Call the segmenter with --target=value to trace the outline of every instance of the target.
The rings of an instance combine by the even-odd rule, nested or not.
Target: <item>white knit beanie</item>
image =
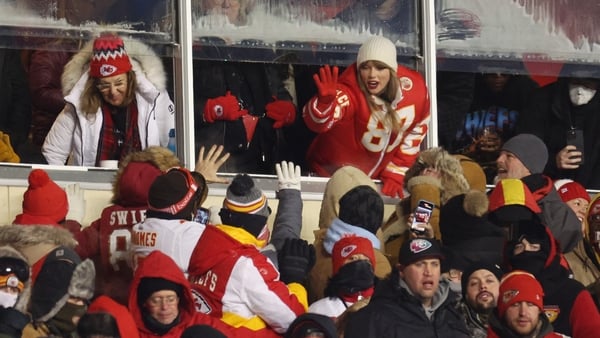
[[[381,61],[395,71],[398,68],[397,59],[396,47],[393,42],[386,38],[381,36],[373,36],[363,43],[359,49],[357,57],[357,69],[363,63],[370,60]]]

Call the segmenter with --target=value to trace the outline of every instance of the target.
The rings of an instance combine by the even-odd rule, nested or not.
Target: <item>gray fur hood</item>
[[[121,36],[125,45],[125,49],[129,57],[136,75],[142,74],[160,91],[165,90],[167,82],[166,74],[161,60],[155,52],[147,45],[136,39]],[[71,92],[77,82],[83,75],[89,71],[89,64],[92,54],[94,39],[85,44],[83,48],[71,58],[71,60],[65,65],[61,80],[63,95],[66,95]]]
[[[71,233],[67,230],[61,227],[45,225],[7,225],[0,228],[0,245],[10,245],[21,252],[23,248],[24,248],[36,245],[47,244],[57,246],[65,246],[73,249],[77,244],[77,242]],[[31,265],[36,262],[30,262]]]

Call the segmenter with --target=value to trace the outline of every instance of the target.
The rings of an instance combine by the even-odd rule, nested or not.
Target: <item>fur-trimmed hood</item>
[[[9,245],[13,247],[25,256],[30,265],[35,264],[38,260],[46,255],[50,251],[59,246],[64,246],[73,249],[77,244],[77,242],[72,234],[66,229],[58,227],[45,225],[7,225],[0,228],[0,245]]]
[[[46,322],[54,317],[65,305],[70,297],[78,298],[83,300],[90,301],[94,295],[95,279],[95,275],[96,273],[94,264],[90,259],[86,259],[75,266],[68,285],[67,292],[63,295],[58,295],[59,297],[54,305],[49,310],[49,311],[38,318],[33,318],[37,322]],[[47,290],[50,292],[56,292],[53,290]],[[44,281],[39,281],[39,283],[44,283]]]
[[[31,294],[31,269],[29,268],[29,278],[24,283],[24,288],[19,297],[14,307],[17,310],[22,313],[27,313],[27,307]],[[15,258],[24,261],[27,265],[29,267],[29,263],[26,257],[13,247],[9,245],[2,245],[0,248],[0,257],[6,257]]]
[[[347,192],[360,185],[366,185],[371,187],[376,190],[377,189],[372,179],[358,168],[351,166],[344,166],[335,171],[328,181],[326,185],[320,211],[319,222],[319,228],[322,229],[328,228],[334,219],[338,217],[339,213],[339,201]]]
[[[146,162],[154,166],[163,172],[172,167],[180,166],[180,161],[169,149],[156,146],[151,146],[142,151],[130,153],[121,161],[113,183],[113,196],[111,202],[114,204],[125,205],[129,205],[128,201],[138,200],[142,199],[132,196],[121,196],[122,185],[131,183],[129,173],[124,175],[125,170],[130,163],[135,162]],[[147,188],[143,191],[137,191],[140,193],[145,193],[144,198],[147,198]],[[127,190],[131,194],[132,189]]]
[[[423,169],[428,168],[434,168],[441,173],[441,184],[442,188],[441,195],[441,202],[443,205],[446,201],[454,196],[465,193],[470,189],[469,183],[464,175],[460,160],[454,156],[450,155],[447,151],[440,147],[435,147],[421,151],[416,160],[406,173],[404,181],[406,187],[412,179],[420,174]]]
[[[166,90],[167,79],[161,59],[158,56],[150,47],[137,39],[121,36],[125,45],[125,49],[129,57],[136,75],[144,75],[159,91]],[[61,80],[63,95],[70,93],[73,88],[83,75],[89,71],[89,65],[92,54],[94,41],[92,40],[84,45],[82,49],[73,56],[69,62],[65,65]]]
[[[586,213],[585,226],[585,236],[589,239],[594,238],[595,236],[594,232],[600,229],[592,229],[589,222],[590,215],[593,210],[595,205],[599,203],[600,199],[600,193],[598,193],[593,196],[592,197],[588,208]]]

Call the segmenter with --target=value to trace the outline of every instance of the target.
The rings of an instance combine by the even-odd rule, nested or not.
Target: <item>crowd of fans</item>
[[[296,120],[295,108],[284,91],[272,98],[261,94],[260,108],[244,106],[228,91],[206,100],[200,124],[208,130],[240,129],[242,146],[257,145],[256,153],[230,154],[231,144],[201,148],[194,171],[182,167],[176,155],[165,147],[174,121],[173,107],[164,85],[164,73],[152,53],[126,53],[122,38],[104,34],[68,61],[62,81],[66,102],[43,142],[42,153],[50,164],[100,165],[106,160],[119,160],[111,202],[91,225],[81,224],[85,202],[77,184],[61,188],[41,169],[31,169],[20,215],[0,230],[0,334],[9,337],[447,337],[594,337],[600,330],[600,195],[590,196],[577,177],[595,185],[589,174],[597,161],[585,112],[576,113],[594,100],[597,82],[564,82],[574,110],[569,130],[588,135],[573,144],[560,140],[547,141],[561,122],[550,119],[533,131],[517,133],[516,118],[499,136],[484,127],[485,135],[456,155],[441,147],[421,149],[429,121],[429,98],[421,74],[397,64],[396,46],[386,38],[372,37],[360,47],[356,63],[342,71],[325,65],[313,77],[318,92],[304,107],[302,119],[317,135],[306,156],[311,170],[329,179],[324,190],[314,244],[302,239],[302,168],[291,162],[262,161],[260,166],[272,163],[278,182],[276,211],[249,172],[237,174],[230,182],[216,175],[222,165],[265,159],[259,154],[268,147],[258,132],[263,124],[278,130]],[[222,206],[204,206],[212,182],[228,183]],[[397,197],[393,212],[386,216],[382,196]],[[16,156],[6,135],[0,135],[1,144]],[[425,203],[432,207],[424,219],[420,207]],[[474,131],[465,129],[461,141],[471,138]],[[260,109],[262,120],[248,112]],[[231,70],[221,69],[223,82]],[[485,157],[469,156],[481,151],[487,152]],[[487,84],[501,86],[486,76]],[[373,179],[382,180],[380,192]]]
[[[272,211],[267,198],[248,174],[238,174],[229,182],[222,206],[203,206],[212,181],[223,181],[216,172],[228,156],[220,146],[201,153],[194,172],[179,166],[176,156],[166,148],[152,147],[127,155],[115,177],[112,202],[92,225],[81,227],[81,212],[70,212],[70,205],[81,205],[83,196],[71,188],[61,189],[42,169],[32,169],[23,199],[23,212],[0,231],[0,332],[8,337],[268,337],[457,337],[592,337],[600,329],[599,296],[598,196],[592,198],[579,183],[568,179],[553,181],[541,173],[548,154],[543,142],[533,135],[519,134],[505,142],[497,162],[504,169],[494,188],[485,191],[485,170],[466,158],[435,147],[421,151],[406,177],[407,196],[399,200],[391,215],[384,215],[383,200],[367,174],[348,165],[335,172],[325,188],[314,244],[300,238],[303,208],[300,166],[284,161],[275,167],[279,184],[276,196],[279,201],[272,227],[268,226]],[[435,210],[426,222],[418,224],[426,231],[414,232],[416,200],[435,200]],[[201,222],[195,217],[200,209],[217,212]],[[544,182],[543,189],[530,189],[531,182]],[[533,151],[537,157],[523,157]]]

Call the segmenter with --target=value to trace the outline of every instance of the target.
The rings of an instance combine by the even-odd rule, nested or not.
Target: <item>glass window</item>
[[[552,105],[564,121],[577,114],[568,100],[568,78],[587,79],[595,87],[600,80],[600,56],[597,52],[600,35],[593,19],[600,13],[597,1],[583,2],[568,1],[544,2],[531,0],[515,1],[472,0],[436,0],[437,96],[438,143],[453,152],[467,155],[476,159],[486,172],[489,184],[493,183],[497,170],[495,161],[502,143],[519,132],[535,133],[547,144],[550,154],[546,173],[554,177],[587,179],[574,172],[557,168],[554,163],[555,155],[566,145],[566,130],[590,123],[576,117],[570,123],[553,121]]]

